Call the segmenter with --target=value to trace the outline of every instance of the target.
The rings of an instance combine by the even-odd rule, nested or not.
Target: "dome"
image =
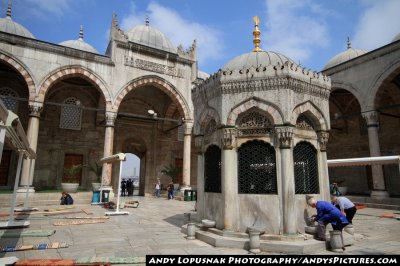
[[[210,76],[211,75],[207,73],[202,71],[198,71],[197,78],[205,80],[209,78]]]
[[[394,42],[400,40],[400,33],[398,34],[393,38],[392,42]]]
[[[348,46],[347,50],[338,54],[329,60],[327,64],[324,66],[323,70],[325,70],[345,62],[362,55],[368,52],[367,50],[357,49],[355,49],[351,48],[350,41],[348,38]]]
[[[295,64],[293,60],[281,54],[275,52],[267,51],[269,52],[263,51],[257,52],[251,52],[238,56],[230,61],[224,65],[223,70],[236,70],[247,69],[251,67],[258,68],[256,67],[272,65],[274,66],[278,65],[282,65],[286,62],[289,62]]]
[[[17,35],[25,37],[34,39],[35,38],[31,32],[30,32],[24,27],[18,23],[14,22],[11,17],[11,6],[10,3],[7,9],[7,13],[5,18],[0,18],[0,31],[2,31],[10,34]]]
[[[146,20],[146,25],[140,25],[133,28],[127,31],[126,34],[128,37],[129,41],[157,49],[165,51],[172,53],[177,53],[177,50],[171,42],[163,33],[156,29],[148,25],[150,24]]]
[[[81,26],[79,37],[79,39],[75,40],[69,40],[59,43],[59,45],[60,45],[76,49],[84,51],[98,54],[99,52],[89,44],[84,41],[83,38],[83,29]]]

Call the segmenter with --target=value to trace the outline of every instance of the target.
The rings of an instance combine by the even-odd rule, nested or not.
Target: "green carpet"
[[[10,231],[0,231],[0,238],[4,238],[21,237],[46,237],[55,234],[56,230],[27,230],[23,231],[14,232]]]
[[[99,262],[115,264],[141,264],[146,263],[146,258],[144,257],[119,257],[113,258],[115,257],[84,257],[82,258],[74,260],[76,264],[83,263],[94,263]]]

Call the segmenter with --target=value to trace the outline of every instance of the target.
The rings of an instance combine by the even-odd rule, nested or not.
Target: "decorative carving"
[[[41,113],[43,110],[43,103],[37,102],[30,102],[28,106],[29,110],[29,116],[32,117],[37,117],[39,118]]]
[[[236,133],[237,129],[233,127],[229,128],[223,128],[222,131],[222,143],[223,149],[233,149],[234,144],[237,132]]]
[[[325,131],[320,131],[316,134],[318,135],[318,139],[320,148],[320,151],[325,151],[327,150],[327,146],[329,137],[329,132]]]
[[[365,120],[367,124],[367,127],[379,127],[379,112],[375,111],[368,111],[370,112],[366,112],[362,113],[362,115]]]
[[[210,135],[217,130],[217,126],[215,121],[213,118],[212,121],[211,119],[205,128],[204,133],[204,134],[208,136],[209,135]]]
[[[200,149],[202,147],[204,136],[202,135],[197,135],[194,137],[195,147]]]
[[[114,112],[106,112],[106,127],[114,127],[115,121],[117,114]]]
[[[275,130],[280,143],[280,148],[282,149],[286,149],[291,147],[294,132],[293,131],[293,127],[289,126],[285,126],[283,127],[276,127]]]
[[[313,124],[311,120],[306,117],[305,115],[301,114],[298,118],[296,122],[296,127],[300,129],[309,130],[314,130]]]
[[[237,123],[238,131],[238,136],[249,135],[264,135],[269,134],[273,132],[273,126],[270,120],[264,115],[254,110],[252,110],[252,111],[244,113],[241,117],[240,116]]]
[[[185,132],[184,130],[184,135],[190,135],[192,134],[193,122],[194,121],[189,120],[185,120],[184,128]]]

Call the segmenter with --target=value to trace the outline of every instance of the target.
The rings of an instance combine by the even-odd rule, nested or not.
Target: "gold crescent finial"
[[[259,37],[259,36],[261,33],[259,29],[258,30],[258,26],[260,22],[260,20],[258,16],[254,16],[253,18],[254,24],[255,22],[255,27],[253,33],[254,38],[253,42],[255,46],[255,49],[254,47],[253,52],[259,52],[263,51],[259,46],[261,41]]]

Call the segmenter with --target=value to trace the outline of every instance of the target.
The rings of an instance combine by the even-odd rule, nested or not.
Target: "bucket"
[[[100,201],[100,191],[93,191],[92,199],[92,203],[99,203]]]

